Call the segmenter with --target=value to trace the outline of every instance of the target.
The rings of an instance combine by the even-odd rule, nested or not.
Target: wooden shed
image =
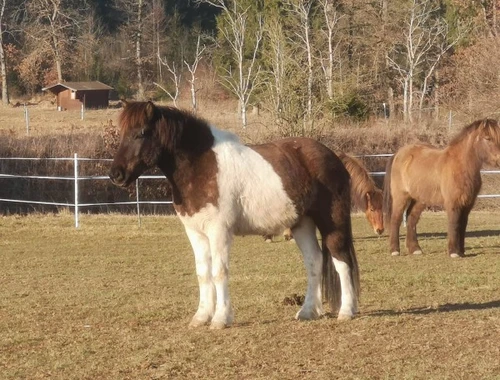
[[[113,88],[98,81],[94,81],[90,82],[62,82],[43,88],[42,91],[49,91],[56,95],[57,101],[57,110],[77,110],[81,109],[82,105],[86,108],[106,108],[109,104],[109,98],[110,92]]]

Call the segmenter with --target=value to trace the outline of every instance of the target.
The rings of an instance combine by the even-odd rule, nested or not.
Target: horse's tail
[[[341,259],[349,266],[352,283],[356,295],[359,299],[360,289],[360,280],[358,263],[354,247],[350,211],[350,189],[346,186],[342,197],[343,201],[341,207],[342,208],[343,220],[342,226],[337,226],[337,228],[343,228],[344,242],[341,252]],[[322,276],[322,284],[323,296],[328,302],[331,310],[335,311],[339,310],[341,303],[341,288],[340,277],[334,267],[331,253],[327,246],[325,236],[322,236],[322,253],[323,257]]]
[[[386,165],[384,181],[383,196],[383,208],[385,221],[383,222],[387,225],[389,225],[391,219],[392,209],[391,181],[391,174],[394,157],[393,155],[388,161]]]

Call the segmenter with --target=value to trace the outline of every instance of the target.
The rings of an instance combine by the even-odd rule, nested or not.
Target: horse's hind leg
[[[340,320],[353,318],[358,310],[357,292],[355,288],[352,268],[349,265],[346,258],[348,248],[344,241],[345,237],[344,232],[337,228],[324,236],[323,234],[324,243],[331,255],[335,270],[339,276],[341,292],[340,307],[338,314],[338,319]]]
[[[322,254],[316,236],[316,226],[311,218],[305,216],[298,225],[293,228],[293,235],[296,242],[303,255],[304,261],[307,273],[307,290],[303,306],[296,315],[296,319],[303,320],[310,320],[319,318],[323,313],[321,287],[322,261]]]
[[[426,205],[418,201],[412,200],[407,210],[407,228],[406,245],[409,253],[417,255],[422,254],[422,250],[418,244],[417,235],[417,231],[416,227],[422,212],[425,209]]]
[[[189,325],[191,327],[198,327],[210,323],[215,312],[215,308],[216,302],[214,285],[212,279],[212,265],[209,241],[207,236],[197,231],[186,227],[186,232],[193,249],[195,258],[196,270],[199,286],[199,303],[197,312],[193,317]]]

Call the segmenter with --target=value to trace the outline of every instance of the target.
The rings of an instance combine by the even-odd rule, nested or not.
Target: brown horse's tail
[[[340,257],[349,267],[354,291],[358,298],[360,293],[360,280],[358,263],[354,248],[350,212],[350,199],[349,195],[350,189],[346,186],[347,194],[343,194],[344,201],[342,205],[345,223],[343,223],[344,244],[340,252]],[[322,236],[322,252],[323,256],[322,277],[322,283],[323,297],[327,300],[332,311],[339,311],[341,303],[341,287],[340,278],[333,265],[332,254],[327,246],[325,236]]]
[[[389,225],[391,219],[392,209],[391,181],[391,174],[394,157],[393,155],[388,161],[386,165],[385,172],[384,182],[383,195],[383,200],[384,222],[385,225]]]

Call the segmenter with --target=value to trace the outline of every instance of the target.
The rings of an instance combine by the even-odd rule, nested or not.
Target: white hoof
[[[452,258],[459,258],[462,256],[456,253],[451,253],[450,256]]]
[[[413,252],[413,255],[422,255],[423,252],[421,250],[417,250]]]
[[[321,314],[314,310],[308,309],[300,309],[297,313],[295,317],[295,319],[300,320],[315,320],[320,318],[321,316]]]
[[[272,243],[272,239],[266,239],[265,242],[268,243]]]
[[[213,330],[219,330],[224,329],[231,326],[230,325],[230,324],[225,323],[220,321],[219,322],[215,321],[211,321],[213,322],[210,325],[210,329]]]
[[[391,255],[394,256],[399,256],[400,254],[400,252],[398,251],[395,251],[391,252]]]
[[[346,321],[350,320],[354,318],[354,315],[350,314],[339,313],[337,320],[342,321]]]

